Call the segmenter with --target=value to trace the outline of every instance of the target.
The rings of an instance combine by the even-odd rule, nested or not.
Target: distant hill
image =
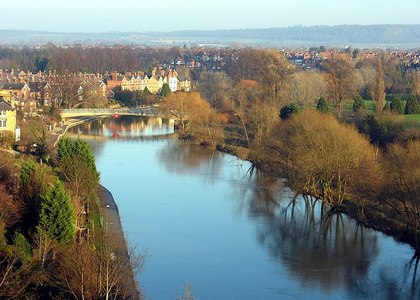
[[[297,26],[282,28],[252,29],[220,30],[199,31],[195,30],[166,32],[155,32],[139,33],[135,32],[125,33],[112,32],[108,33],[68,33],[10,30],[0,30],[0,44],[35,44],[48,42],[62,44],[72,44],[76,43],[89,44],[113,44],[117,43],[124,44],[165,45],[180,45],[185,44],[193,46],[199,44],[230,45],[251,45],[287,47],[292,46],[315,46],[319,45],[332,46],[343,46],[347,45],[415,48],[420,47],[420,24],[416,25],[349,25],[327,26]]]
[[[338,26],[312,26],[308,27],[302,26],[296,26],[284,28],[254,29],[228,30],[206,31],[180,31],[167,33],[163,36],[170,37],[179,35],[184,36],[209,37],[227,39],[267,40],[286,41],[312,41],[320,43],[333,44],[344,44],[348,43],[361,44],[411,44],[415,43],[420,44],[420,25],[340,25]]]

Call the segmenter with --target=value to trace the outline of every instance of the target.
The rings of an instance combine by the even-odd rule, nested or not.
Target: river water
[[[188,284],[195,299],[419,299],[418,280],[413,276],[415,267],[409,263],[414,250],[380,233],[360,226],[344,215],[321,215],[320,203],[293,194],[281,181],[250,170],[250,164],[230,155],[190,145],[169,134],[173,132],[173,124],[160,119],[148,118],[122,117],[117,119],[102,119],[73,128],[68,135],[87,139],[94,151],[98,168],[101,174],[101,183],[112,192],[117,203],[128,242],[140,249],[146,249],[150,256],[138,278],[142,292],[146,299],[175,299],[184,294],[184,286]]]

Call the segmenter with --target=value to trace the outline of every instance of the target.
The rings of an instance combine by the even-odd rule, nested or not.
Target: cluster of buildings
[[[47,107],[52,105],[61,106],[63,101],[64,96],[68,97],[72,95],[76,98],[74,102],[81,101],[89,94],[102,97],[112,98],[113,94],[112,90],[116,87],[121,86],[122,90],[137,91],[142,91],[147,88],[150,93],[157,94],[161,91],[163,84],[167,83],[172,92],[179,91],[191,91],[191,82],[189,78],[179,76],[176,70],[169,69],[165,70],[154,68],[152,74],[148,75],[141,72],[127,72],[124,74],[115,73],[109,74],[91,74],[84,73],[59,75],[54,72],[39,72],[34,74],[29,71],[15,70],[13,69],[9,71],[0,69],[0,96],[14,108],[18,111],[22,111],[29,114],[37,113],[40,108]]]
[[[158,62],[164,66],[168,66],[172,68],[185,67],[191,70],[199,70],[204,69],[218,71],[224,71],[229,62],[235,60],[242,55],[242,52],[247,50],[247,48],[193,48],[191,49],[184,49],[173,59]],[[292,63],[305,69],[319,68],[322,62],[330,57],[335,53],[342,52],[344,49],[325,49],[324,46],[306,49],[283,49],[286,58]],[[388,50],[385,51],[390,58],[401,62],[405,68],[420,69],[420,50]],[[344,51],[348,52],[349,56],[359,60],[374,58],[383,51],[380,49],[352,49],[348,47]]]
[[[4,136],[7,131],[14,132],[16,137],[18,134],[16,131],[16,112],[22,112],[25,114],[32,115],[36,114],[45,107],[54,106],[59,107],[65,105],[64,98],[74,97],[73,103],[81,103],[90,95],[97,97],[112,98],[114,94],[112,90],[116,87],[121,87],[122,90],[137,91],[143,91],[147,88],[150,93],[155,94],[159,93],[166,82],[172,92],[179,91],[191,91],[191,81],[186,77],[179,76],[177,72],[169,68],[164,71],[160,68],[154,68],[150,75],[139,72],[120,74],[115,72],[110,74],[91,74],[84,73],[59,75],[54,72],[44,72],[32,73],[31,71],[15,70],[6,70],[0,69],[0,136]]]
[[[0,69],[0,96],[15,109],[30,115],[35,114],[44,107],[55,105],[59,105],[62,101],[64,93],[74,94],[80,100],[82,100],[87,91],[93,92],[99,96],[106,96],[106,86],[102,81],[102,77],[98,74],[76,74],[58,75],[54,72],[39,72],[34,74],[30,71],[16,70],[6,70]]]
[[[181,91],[185,91],[189,92],[191,89],[191,82],[189,78],[179,76],[177,72],[168,68],[164,71],[160,68],[153,68],[152,72],[149,76],[143,72],[128,72],[124,74],[113,73],[104,77],[108,91],[112,91],[116,87],[120,86],[122,90],[135,91],[143,91],[147,88],[148,91],[153,94],[158,94],[161,90],[164,84],[168,84],[171,92]]]
[[[333,50],[327,50],[323,51],[315,50],[289,50],[285,51],[286,58],[291,62],[303,68],[318,68],[321,62],[330,58],[332,55],[343,51]],[[404,67],[408,69],[420,69],[420,51],[408,50],[404,51],[386,51],[386,56],[390,59],[394,59],[401,62]],[[347,48],[349,57],[359,60],[365,60],[374,59],[383,52],[379,50],[363,49],[353,49]]]

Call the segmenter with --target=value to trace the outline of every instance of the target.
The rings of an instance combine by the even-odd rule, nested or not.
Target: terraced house
[[[152,94],[156,94],[161,91],[163,84],[168,83],[172,92],[181,91],[179,90],[187,91],[191,91],[191,81],[187,78],[180,78],[176,71],[167,70],[164,72],[160,69],[154,68],[151,75],[146,75],[142,72],[137,72],[133,73],[129,72],[123,75],[119,74],[115,72],[111,75],[105,76],[104,81],[106,81],[107,89],[111,90],[119,86],[122,90],[135,91],[143,91],[146,87]]]

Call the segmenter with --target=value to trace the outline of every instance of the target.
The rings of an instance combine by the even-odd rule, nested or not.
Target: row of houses
[[[33,74],[29,71],[17,71],[13,70],[9,71],[0,69],[0,96],[14,108],[30,113],[35,113],[39,108],[54,105],[59,106],[62,102],[63,97],[71,95],[78,101],[82,102],[88,94],[101,97],[112,98],[113,94],[112,90],[116,87],[120,87],[124,90],[135,91],[142,91],[147,88],[150,93],[154,94],[158,94],[166,82],[172,92],[183,90],[184,91],[191,91],[191,81],[187,78],[181,78],[175,70],[168,69],[164,72],[160,69],[155,68],[149,76],[141,72],[120,74],[115,72],[111,74],[74,74],[58,75],[54,72],[40,72]]]
[[[108,90],[112,90],[116,87],[120,86],[122,90],[137,91],[143,91],[147,88],[148,91],[153,94],[158,94],[161,90],[164,84],[167,84],[172,92],[181,91],[185,91],[189,92],[191,89],[191,81],[187,78],[180,77],[176,71],[169,68],[164,72],[155,68],[152,71],[151,75],[144,74],[143,72],[137,72],[133,74],[129,72],[123,75],[115,72],[105,78],[106,85]]]

